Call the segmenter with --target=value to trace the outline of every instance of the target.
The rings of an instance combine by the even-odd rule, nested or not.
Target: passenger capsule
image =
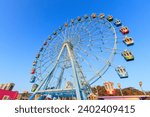
[[[33,61],[32,65],[35,66],[36,66],[37,62],[38,61]]]
[[[68,25],[68,23],[65,23],[64,26],[67,27]]]
[[[120,20],[116,20],[114,24],[115,24],[116,27],[118,27],[122,25],[121,21]]]
[[[124,35],[128,34],[129,32],[129,31],[128,27],[121,27],[120,30],[120,32]]]
[[[36,69],[34,68],[32,68],[31,73],[31,74],[35,74]]]
[[[125,37],[123,40],[124,43],[128,46],[130,46],[134,44],[134,42],[132,38],[133,37]]]
[[[113,21],[113,16],[109,15],[107,18],[107,19],[109,22]]]
[[[102,20],[105,16],[105,14],[103,13],[102,14],[101,12],[100,17]]]
[[[40,56],[39,52],[36,56],[36,58],[39,58]]]
[[[87,19],[88,17],[88,15],[84,15],[84,18]]]
[[[36,88],[37,90],[38,84],[33,84],[32,87],[31,91],[34,92],[35,92]]]
[[[128,74],[126,70],[123,66],[119,66],[115,69],[120,78],[128,78]]]
[[[47,41],[46,42],[45,40],[44,45],[47,45]]]
[[[92,16],[92,18],[96,18],[96,14],[94,13],[90,16]]]
[[[77,18],[78,21],[81,21],[81,17],[79,15]]]
[[[105,82],[104,85],[106,92],[108,95],[114,95],[116,92],[114,88],[114,83],[112,82]]]
[[[125,59],[126,61],[130,61],[134,60],[134,55],[130,52],[132,51],[126,50],[125,49],[122,53],[122,55]]]
[[[57,34],[56,30],[54,33],[53,31],[53,35],[56,35]]]
[[[35,76],[32,76],[30,80],[30,83],[34,83],[36,78]]]

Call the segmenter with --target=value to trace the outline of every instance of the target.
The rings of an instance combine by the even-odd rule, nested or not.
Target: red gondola
[[[129,31],[128,27],[121,27],[120,32],[124,35],[129,33]]]
[[[106,91],[108,95],[114,95],[116,92],[114,88],[114,83],[112,82],[105,82],[104,85]]]
[[[32,68],[31,73],[31,74],[35,74],[35,68]]]

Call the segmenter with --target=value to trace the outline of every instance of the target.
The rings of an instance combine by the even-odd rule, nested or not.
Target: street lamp
[[[141,80],[139,83],[139,87],[140,86],[142,92],[143,92],[145,96],[146,94],[142,87],[143,84]]]
[[[121,84],[119,83],[117,84],[121,94],[122,97],[123,95],[121,88]]]
[[[98,86],[95,86],[96,91],[96,95],[99,96],[98,93]]]

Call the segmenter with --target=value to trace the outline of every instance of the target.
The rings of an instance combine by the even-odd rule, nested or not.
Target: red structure
[[[12,91],[0,89],[0,100],[16,100],[18,95],[18,92],[16,91]]]

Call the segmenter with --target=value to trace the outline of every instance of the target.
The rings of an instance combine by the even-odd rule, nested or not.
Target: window
[[[9,96],[8,95],[4,95],[2,99],[3,100],[9,100]]]

